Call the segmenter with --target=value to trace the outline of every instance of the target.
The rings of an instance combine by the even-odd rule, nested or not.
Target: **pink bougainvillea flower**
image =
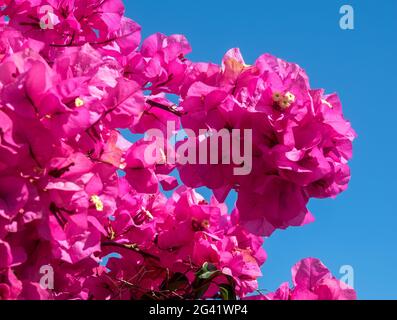
[[[175,158],[174,150],[171,144],[163,138],[154,136],[147,139],[146,138],[138,141],[132,145],[130,149],[126,152],[125,159],[126,168],[125,169],[127,179],[135,190],[142,193],[158,193],[159,183],[161,183],[167,188],[173,189],[176,185],[177,181],[171,177],[167,177],[173,170],[175,168],[175,164],[169,161],[168,157]]]
[[[301,225],[314,220],[305,208],[311,197],[334,197],[347,188],[350,176],[347,164],[352,155],[352,144],[355,134],[349,123],[343,117],[340,101],[336,95],[324,95],[322,90],[311,90],[306,73],[298,65],[286,62],[267,54],[258,58],[254,65],[246,65],[238,49],[231,49],[225,56],[220,67],[210,65],[193,65],[186,76],[185,86],[182,91],[182,104],[184,111],[182,118],[183,127],[197,132],[201,129],[211,128],[215,130],[252,129],[253,167],[249,175],[243,176],[236,176],[229,166],[209,165],[189,165],[179,166],[182,181],[192,187],[206,186],[212,189],[220,201],[224,200],[231,189],[236,189],[238,196],[237,206],[241,220],[250,231],[268,237],[275,229]]]
[[[155,94],[162,92],[178,93],[181,86],[184,80],[186,70],[189,64],[185,57],[192,50],[186,38],[182,35],[172,35],[168,37],[162,34],[157,33],[144,40],[140,52],[142,56],[147,62],[144,73],[147,81],[151,83],[149,89]]]
[[[13,258],[12,257],[11,249],[8,243],[4,242],[0,240],[0,269],[5,269],[11,266]]]
[[[5,7],[4,14],[10,16],[10,26],[17,28],[29,37],[46,42],[52,45],[82,44],[86,41],[106,42],[109,36],[121,29],[121,22],[124,11],[124,6],[121,0],[104,1],[99,3],[95,0],[83,1],[80,0],[71,2],[41,0],[43,1],[12,1]]]
[[[243,223],[251,232],[260,234],[269,235],[276,229],[284,229],[290,226],[299,226],[314,221],[312,216],[306,207],[308,198],[304,191],[296,185],[281,178],[276,176],[259,176],[254,180],[250,190],[245,191],[244,189],[240,192],[237,204],[238,209],[239,207],[240,218]],[[255,190],[256,184],[260,184],[259,189]],[[265,215],[263,210],[266,207]]]
[[[288,283],[283,283],[276,292],[265,295],[255,297],[255,299],[272,300],[354,300],[357,298],[355,290],[334,277],[328,269],[322,264],[320,260],[312,258],[308,258],[300,261],[292,268],[292,273],[293,287],[291,290]]]

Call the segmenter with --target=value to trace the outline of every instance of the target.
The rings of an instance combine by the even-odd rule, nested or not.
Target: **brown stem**
[[[84,42],[76,43],[58,44],[49,44],[49,46],[54,47],[60,48],[69,47],[80,47],[84,45],[85,43],[89,43],[91,45],[104,45],[110,43],[119,39],[127,37],[133,34],[133,32],[131,32],[119,37],[114,37],[103,41],[95,42]]]
[[[123,244],[111,241],[107,241],[102,243],[102,246],[107,247],[116,247],[124,249],[131,250],[142,255],[143,257],[147,258],[151,258],[157,261],[161,260],[156,256],[142,250],[135,244]]]
[[[152,100],[149,99],[146,101],[150,106],[155,107],[156,107],[165,111],[171,112],[177,116],[181,117],[181,116],[186,114],[185,112],[177,110],[176,105],[168,106]]]

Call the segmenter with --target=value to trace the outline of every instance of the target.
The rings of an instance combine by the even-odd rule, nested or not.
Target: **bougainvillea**
[[[344,283],[334,277],[326,267],[318,259],[308,258],[297,263],[292,269],[293,288],[291,289],[288,282],[284,283],[273,293],[251,297],[251,299],[266,300],[356,300],[356,294],[354,290]]]
[[[141,42],[140,25],[125,16],[122,0],[82,0],[68,1],[46,0],[0,0],[0,299],[224,299],[247,298],[257,290],[262,266],[266,259],[263,236],[269,236],[277,229],[303,225],[315,220],[306,207],[310,198],[334,197],[346,189],[350,176],[348,161],[352,155],[352,142],[356,134],[343,116],[339,98],[310,87],[307,75],[300,67],[269,55],[262,55],[252,66],[245,63],[238,49],[232,49],[225,56],[221,65],[191,62],[185,57],[192,49],[184,36],[155,34]],[[169,141],[168,122],[174,123],[175,130],[182,128],[197,133],[197,138],[188,137],[188,141],[202,143],[211,137],[200,135],[200,129],[221,130],[250,129],[252,133],[252,156],[249,174],[235,176],[236,163],[200,164],[171,161],[170,155],[181,156],[175,149],[182,141],[174,144]],[[276,293],[252,298],[257,299],[354,299],[356,294],[333,277],[319,261],[309,259],[298,263],[293,270],[294,289],[284,284]],[[160,155],[148,158],[146,150],[158,144],[159,139],[142,139],[134,143],[127,141],[121,133],[121,128],[137,135],[155,129],[165,135]],[[53,287],[42,286],[42,266],[51,266],[54,276]],[[224,202],[231,189],[239,194],[236,206],[230,215]],[[193,189],[204,186],[212,189],[215,196],[208,202]],[[170,94],[179,96],[179,104],[170,101]],[[175,170],[179,172],[183,185],[174,175]],[[163,190],[174,192],[168,199]]]

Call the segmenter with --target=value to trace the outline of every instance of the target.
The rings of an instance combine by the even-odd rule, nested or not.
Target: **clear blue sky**
[[[184,0],[140,1],[126,1],[127,15],[142,25],[144,37],[159,31],[166,34],[181,33],[186,35],[194,49],[189,58],[195,61],[205,61],[220,62],[223,55],[229,48],[240,47],[247,63],[251,63],[261,54],[267,52],[301,65],[309,74],[312,86],[326,88],[328,92],[339,92],[343,103],[345,115],[352,123],[359,135],[355,145],[352,167],[352,179],[349,190],[335,200],[312,201],[310,206],[317,219],[315,223],[305,227],[276,232],[265,244],[269,257],[263,269],[264,277],[259,281],[262,289],[274,290],[281,282],[290,280],[290,267],[301,258],[312,256],[320,258],[337,276],[341,265],[352,265],[355,272],[355,286],[360,299],[397,299],[397,255],[396,242],[397,212],[396,208],[397,156],[396,126],[397,112],[397,62],[397,1],[393,0],[329,0],[325,1],[311,0],[254,0],[237,1],[215,0],[188,1]],[[344,31],[339,28],[339,9],[344,4],[351,4],[355,10],[355,31]]]

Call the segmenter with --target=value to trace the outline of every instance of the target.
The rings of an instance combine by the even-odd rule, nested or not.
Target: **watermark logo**
[[[354,30],[354,10],[352,6],[350,5],[344,5],[340,8],[339,12],[342,16],[343,15],[340,19],[339,24],[341,29],[344,30]]]
[[[185,129],[184,132],[186,138],[182,141],[176,141],[176,137],[180,135],[175,129],[175,121],[167,121],[167,137],[173,139],[176,148],[175,152],[170,153],[170,148],[167,147],[167,140],[161,130],[157,129],[152,129],[146,132],[144,140],[154,142],[145,149],[144,158],[147,163],[170,164],[177,164],[184,165],[189,164],[194,165],[199,164],[203,165],[208,164],[214,165],[221,164],[227,165],[234,164],[233,173],[238,176],[249,175],[252,170],[252,129],[246,129],[242,130],[238,129],[222,129],[218,131],[213,129],[200,129],[197,136],[192,129]]]
[[[342,267],[341,265],[339,272],[342,276],[341,276],[340,280],[342,283],[342,289],[350,288],[354,288],[354,268],[350,265],[343,265]]]
[[[49,5],[44,5],[39,8],[39,14],[43,16],[40,19],[40,28],[44,30],[50,29],[54,29],[54,23],[55,25],[58,21],[57,22],[57,17],[54,13],[53,7]]]
[[[40,269],[40,274],[43,276],[40,278],[40,282],[39,282],[42,289],[49,290],[53,290],[54,288],[54,271],[52,266],[48,265],[43,265]]]

